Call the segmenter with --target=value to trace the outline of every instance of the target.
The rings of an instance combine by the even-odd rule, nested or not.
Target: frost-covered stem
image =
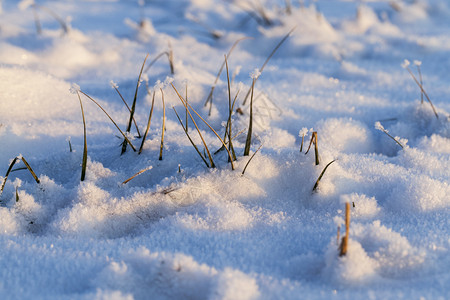
[[[420,88],[422,93],[423,93],[430,104],[437,119],[439,118],[435,108],[430,99],[428,95],[424,89],[422,85],[417,79],[409,67],[406,67],[407,71],[409,72],[413,79],[419,87]]]
[[[380,123],[379,126],[376,127],[377,129],[382,131],[383,132],[389,137],[393,140],[403,149],[404,147],[396,138],[389,134],[389,132],[385,129],[384,128]],[[377,124],[380,122],[375,123]]]
[[[0,189],[0,196],[3,191],[5,185],[9,175],[13,167],[17,161],[18,159],[18,157],[15,157],[11,163],[7,171],[3,181],[2,185]]]
[[[166,115],[165,111],[165,107],[164,94],[162,89],[160,88],[161,93],[162,97],[163,113],[162,131],[161,136],[161,142],[160,149],[159,160],[162,160],[163,146],[164,142],[165,124]]]
[[[346,233],[344,237],[342,238],[342,242],[340,252],[340,256],[345,256],[348,250],[349,233],[350,227],[350,203],[347,202],[346,204],[345,221]]]
[[[255,82],[257,78],[253,78],[251,90],[250,107],[249,126],[246,141],[244,152],[244,156],[248,156],[249,154],[251,143],[252,132],[252,128],[253,118],[252,119],[253,113],[253,102],[254,88]]]
[[[423,86],[423,80],[421,70],[419,65],[416,65],[417,67],[418,72],[419,76],[420,85]],[[422,90],[421,92],[421,104],[423,104],[424,99]]]
[[[305,151],[305,156],[308,153],[311,147],[312,143],[314,143],[315,157],[315,164],[318,165],[319,165],[320,162],[319,161],[318,144],[317,141],[317,133],[315,130],[312,134],[309,146],[306,152]]]

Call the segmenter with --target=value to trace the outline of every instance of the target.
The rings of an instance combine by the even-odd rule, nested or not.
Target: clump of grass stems
[[[249,164],[259,150],[261,149],[262,145],[262,143],[259,147],[253,154],[247,162],[242,172],[242,174],[243,176]]]
[[[129,178],[122,182],[122,184],[126,184],[127,183],[136,177],[147,171],[152,169],[154,167],[150,166],[148,167],[143,169],[139,171]]]
[[[375,128],[378,130],[379,130],[383,132],[394,141],[403,149],[404,147],[398,140],[398,139],[389,134],[389,132],[384,128],[380,122],[376,122],[375,124]]]
[[[161,93],[162,97],[163,115],[162,127],[161,140],[160,149],[159,160],[162,160],[163,156],[164,137],[165,131],[165,126],[166,112],[165,107],[164,94],[162,88],[160,88]]]
[[[33,177],[37,184],[41,183],[40,182],[39,178],[38,178],[33,170],[25,158],[22,155],[18,155],[20,156],[15,157],[10,164],[3,181],[2,185],[0,189],[0,195],[1,195],[3,191],[9,175],[11,172],[14,165],[20,161],[22,161],[25,165],[28,170]]]
[[[151,107],[147,124],[146,130],[142,139],[142,141],[139,149],[138,154],[141,154],[147,136],[150,128],[152,115],[153,114],[155,97],[155,91],[153,91],[152,102]],[[150,94],[149,90],[148,93]],[[147,89],[148,91],[148,88]]]
[[[297,27],[294,27],[284,36],[272,51],[263,64],[259,70],[260,73],[262,73],[265,67],[269,61],[280,47],[285,42],[295,29]],[[248,98],[251,92],[252,88],[250,88],[247,93],[243,101],[243,104],[241,105],[245,105]]]
[[[317,189],[319,185],[320,180],[321,180],[325,173],[325,172],[330,165],[336,161],[337,160],[333,160],[327,164],[320,174],[314,185],[313,190],[312,188],[312,192],[315,192]]]
[[[226,146],[225,142],[223,140],[218,134],[202,116],[188,103],[187,103],[179,93],[173,84],[172,82],[171,84],[172,86],[179,98],[187,110],[193,123],[196,127],[198,132],[199,130],[188,108],[188,107],[204,122],[207,126],[217,137],[225,148],[228,153],[228,154],[230,161],[232,170],[235,170],[234,165],[231,153],[230,152]],[[210,156],[209,151],[208,149],[208,156]],[[204,145],[206,146],[206,144],[204,141]],[[204,148],[207,149],[207,147]]]
[[[348,250],[350,223],[350,203],[347,202],[345,205],[345,221],[346,233],[342,240],[340,247],[340,256],[344,256],[347,254]]]
[[[111,85],[115,90],[118,94],[121,99],[126,107],[129,113],[131,113],[131,110],[129,106],[120,92],[118,88],[117,84],[111,81]],[[138,136],[136,137],[140,138],[141,136],[138,126],[135,120],[134,115],[133,118],[133,122],[135,126],[137,133]]]
[[[211,88],[210,93],[209,93],[204,105],[205,106],[209,105],[207,104],[209,103],[210,104],[209,111],[209,116],[211,115],[213,98],[213,94],[219,79],[224,67],[225,67],[226,62],[224,61],[221,66],[216,76],[214,83]],[[240,42],[246,39],[250,39],[250,37],[244,37],[235,41],[234,43],[226,55],[227,58],[229,58],[231,54],[239,42]]]
[[[81,90],[79,89],[76,90],[78,91],[85,96],[90,100],[96,104],[108,117],[115,126],[119,131],[130,146],[133,150],[134,151],[136,152],[136,149],[126,135],[120,128],[112,118],[100,104],[87,94]]]
[[[309,146],[306,152],[305,151],[305,156],[308,153],[311,147],[312,143],[314,143],[315,157],[315,164],[318,165],[319,165],[320,162],[319,161],[318,143],[317,138],[317,133],[315,130],[312,134]]]
[[[412,77],[415,82],[419,87],[421,91],[422,94],[425,95],[425,96],[427,100],[430,104],[435,115],[438,120],[439,118],[439,117],[435,108],[428,95],[424,89],[422,83],[418,80],[409,67],[410,62],[407,60],[406,59],[402,65],[402,67],[406,69]],[[419,73],[421,77],[421,75],[420,68],[419,69]]]
[[[244,3],[241,2],[243,1],[232,1],[229,3],[233,4],[245,12],[252,18],[260,25],[267,26],[271,26],[274,24],[273,22],[268,16],[265,11],[264,7],[258,2],[258,4],[257,5],[252,3],[248,1]],[[248,4],[248,8],[246,5],[244,4]]]
[[[80,181],[84,181],[86,172],[87,164],[87,138],[86,125],[84,111],[83,106],[79,92],[79,90],[76,90],[80,105],[81,109],[83,124],[84,143],[82,161],[82,165],[81,176]]]
[[[130,132],[135,111],[138,92],[141,82],[141,78],[146,61],[149,55],[150,54],[147,54],[141,67],[137,82],[133,101],[130,113],[130,115],[127,128],[126,127],[126,132]],[[121,154],[125,153],[127,148],[127,144],[129,143],[129,139],[125,138],[122,144],[122,149]],[[136,151],[134,148],[132,149]]]

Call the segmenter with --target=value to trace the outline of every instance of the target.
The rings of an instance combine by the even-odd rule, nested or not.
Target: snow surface
[[[3,176],[14,157],[25,158],[39,177],[38,185],[20,161],[8,178],[0,198],[0,299],[450,299],[450,101],[450,4],[447,0],[387,1],[236,1],[206,0],[13,1],[0,1],[0,171]],[[185,123],[185,110],[170,83],[185,97],[187,85],[188,101],[223,138],[229,110],[226,72],[215,85],[215,77],[233,43],[244,37],[228,57],[232,99],[239,89],[231,132],[245,131],[233,140],[237,156],[233,172],[225,150],[213,155],[217,168],[208,169],[188,140],[172,108],[176,109]],[[83,146],[83,124],[78,96],[69,91],[75,86],[95,99],[125,132],[130,115],[113,87],[117,87],[131,108],[140,69],[147,53],[148,57],[137,99],[135,119],[143,134],[155,90],[155,106],[147,140],[140,155],[129,149],[121,156],[122,135],[99,108],[80,92],[86,120],[88,154],[86,180],[80,181]],[[250,100],[242,104],[254,78],[252,154],[263,144],[242,175],[250,156],[243,156],[249,120]],[[344,236],[344,205],[352,202],[348,254],[339,257],[337,227]],[[212,153],[221,147],[221,142],[199,118],[194,117]],[[438,119],[408,71],[401,67],[405,59],[437,109]],[[305,154],[313,132],[317,132],[320,164],[315,166],[314,149]],[[163,158],[159,160],[163,115],[161,89],[164,93],[166,116]],[[261,67],[275,46],[294,27],[294,31],[265,66]],[[203,147],[193,124],[189,121],[189,133],[203,154]],[[137,148],[142,140],[133,128],[128,136]],[[314,192],[313,186],[325,166],[334,159]],[[37,34],[33,10],[38,14],[43,32]],[[212,107],[203,104],[214,85]],[[68,25],[66,34],[50,10]],[[141,170],[146,171],[125,184],[121,183]],[[174,75],[167,60],[172,50]],[[270,23],[261,19],[261,6]],[[165,53],[152,66],[148,65],[161,53]],[[289,14],[284,4],[293,3]]]

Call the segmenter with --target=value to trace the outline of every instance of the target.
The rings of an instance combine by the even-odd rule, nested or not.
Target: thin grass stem
[[[146,130],[143,137],[138,153],[139,154],[141,154],[147,136],[150,128],[152,115],[153,113],[155,97],[155,92],[154,90],[152,98],[152,102],[150,111],[147,125]]]
[[[129,113],[131,113],[131,110],[129,106],[118,89],[116,85],[113,86],[113,87],[118,94],[125,105]],[[138,136],[139,139],[141,136],[138,126],[135,120],[134,115],[133,117],[133,122],[135,126]]]
[[[349,239],[350,221],[350,203],[346,202],[345,219],[346,234],[342,239],[342,243],[340,249],[340,256],[344,256],[347,254],[348,250]]]
[[[165,107],[164,94],[162,88],[160,88],[161,93],[162,97],[163,115],[162,130],[161,137],[160,152],[159,156],[159,160],[162,160],[163,156],[164,138],[165,130],[165,126],[166,112]]]
[[[242,174],[243,176],[250,162],[259,150],[261,149],[262,145],[262,143],[256,151],[255,151],[246,164],[242,172]]]
[[[435,108],[428,95],[424,89],[422,85],[417,79],[408,66],[407,68],[406,68],[412,77],[413,79],[419,87],[420,88],[422,93],[423,93],[430,104],[435,115],[438,120],[439,118]]]
[[[313,186],[312,192],[315,192],[319,185],[319,183],[323,176],[324,176],[325,172],[330,165],[337,160],[332,160],[331,162],[327,164],[320,174],[318,178],[315,183],[314,188]]]
[[[253,103],[254,87],[256,80],[256,78],[253,78],[251,90],[250,110],[249,123],[249,124],[246,141],[244,152],[244,156],[248,156],[249,154],[251,143],[252,134],[253,118]]]
[[[135,173],[134,175],[122,182],[122,184],[126,184],[127,183],[139,175],[147,171],[152,169],[152,166],[148,167],[139,171],[140,172]]]
[[[79,101],[81,109],[83,124],[83,129],[84,143],[83,150],[82,163],[81,176],[80,181],[84,181],[86,172],[87,164],[87,134],[85,118],[84,111],[80,95],[77,89],[77,94]]]

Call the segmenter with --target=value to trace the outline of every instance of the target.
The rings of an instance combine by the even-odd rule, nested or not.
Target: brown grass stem
[[[77,89],[77,94],[79,101],[81,109],[83,124],[84,143],[83,150],[82,163],[81,176],[80,181],[84,181],[86,172],[87,164],[87,135],[85,118],[84,111],[80,95]]]
[[[344,237],[342,238],[342,242],[340,248],[340,256],[344,256],[347,254],[348,250],[349,239],[350,221],[350,203],[347,202],[345,205],[346,205],[345,214],[345,221],[346,233]]]
[[[253,78],[251,90],[250,110],[249,123],[249,124],[246,141],[244,152],[244,156],[248,156],[249,154],[251,143],[252,134],[253,116],[253,104],[254,86],[257,78]]]
[[[1,195],[3,191],[7,180],[9,175],[11,172],[13,167],[17,162],[21,160],[25,165],[28,170],[33,177],[37,184],[41,183],[40,182],[39,178],[38,178],[33,170],[27,161],[23,156],[18,156],[14,158],[10,164],[3,181],[2,185],[0,189],[0,195]]]
[[[150,167],[148,167],[139,171],[129,178],[122,182],[122,184],[126,184],[127,183],[139,175],[140,175],[145,172],[153,168],[152,167],[151,165]]]
[[[421,91],[425,96],[427,100],[430,104],[435,115],[438,120],[439,118],[435,108],[428,95],[424,89],[422,85],[417,79],[415,75],[414,75],[409,67],[406,67],[407,71],[409,72],[413,79],[419,87],[421,90]]]
[[[315,130],[312,134],[309,146],[306,152],[305,151],[305,156],[308,153],[312,144],[313,143],[314,143],[315,157],[315,164],[318,165],[319,165],[319,155],[318,148],[317,133]]]
[[[166,111],[165,107],[164,94],[162,88],[160,88],[162,98],[163,114],[162,129],[161,138],[160,151],[159,156],[159,160],[162,160],[163,156],[164,139],[165,129]]]
[[[315,183],[314,188],[313,186],[312,192],[315,192],[319,185],[320,180],[321,180],[325,173],[325,172],[330,165],[336,161],[337,160],[333,160],[327,164],[320,174],[318,178]]]
[[[262,145],[262,143],[259,147],[253,154],[247,162],[242,172],[242,174],[243,176],[249,164],[259,150],[261,149]]]
[[[236,160],[236,156],[232,142],[232,118],[233,108],[231,98],[231,89],[228,64],[227,56],[225,54],[225,60],[227,77],[228,93],[229,110],[229,114],[227,122],[228,128],[227,126],[228,132],[228,149],[230,153],[231,151],[232,156],[231,160]]]
[[[147,124],[146,130],[143,137],[138,153],[139,154],[141,154],[147,136],[150,128],[153,111],[154,107],[155,95],[155,91],[153,91],[152,102],[151,107]]]
[[[129,113],[131,113],[131,110],[129,106],[122,95],[118,89],[116,85],[113,85],[113,87],[118,94],[121,99],[125,105]],[[141,136],[138,126],[135,120],[134,115],[133,117],[133,122],[135,126],[138,136],[139,139]]]

